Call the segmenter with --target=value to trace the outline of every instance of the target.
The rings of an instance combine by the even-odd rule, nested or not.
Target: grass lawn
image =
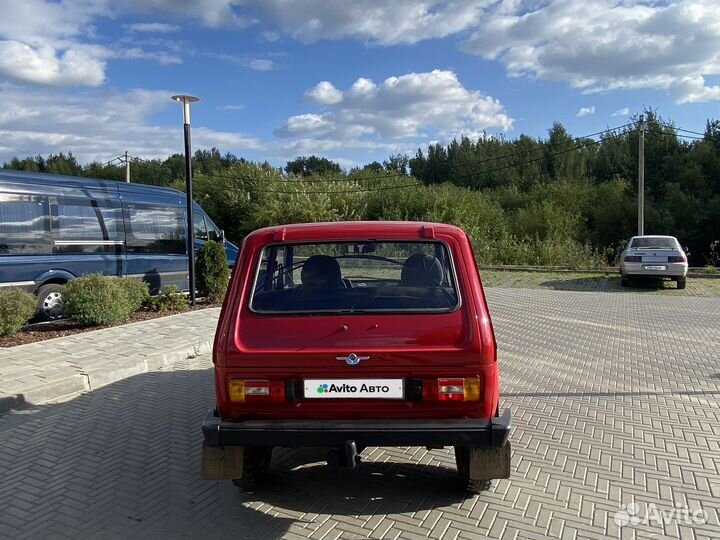
[[[481,270],[482,283],[487,287],[532,288],[537,288],[555,290],[618,293],[629,293],[716,297],[720,295],[720,279],[706,278],[688,278],[686,289],[677,291],[675,281],[647,281],[633,282],[633,286],[625,288],[621,287],[619,274],[606,274],[602,273],[592,274],[565,272],[528,272]]]

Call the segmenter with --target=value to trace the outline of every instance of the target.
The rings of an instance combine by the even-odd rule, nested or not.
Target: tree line
[[[619,246],[636,233],[639,121],[636,116],[623,126],[602,132],[594,138],[575,138],[558,122],[549,129],[547,138],[465,137],[419,149],[414,156],[399,155],[348,170],[324,157],[302,155],[281,168],[250,161],[216,149],[199,150],[193,155],[194,197],[234,242],[257,227],[291,222],[388,219],[437,221],[460,225],[470,234],[480,263],[595,267],[615,263]],[[707,120],[704,132],[690,132],[662,119],[654,110],[645,110],[645,234],[671,234],[689,248],[691,265],[717,264],[720,233],[720,120]],[[119,180],[125,180],[125,169],[119,162],[79,164],[72,154],[15,158],[4,164],[5,168]],[[184,157],[179,153],[164,159],[131,161],[131,181],[184,189]]]

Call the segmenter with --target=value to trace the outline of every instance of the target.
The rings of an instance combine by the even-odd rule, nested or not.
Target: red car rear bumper
[[[509,407],[500,415],[490,419],[410,420],[327,420],[317,421],[299,420],[277,421],[253,420],[231,422],[222,420],[212,410],[208,412],[202,427],[206,444],[211,447],[226,446],[256,446],[311,447],[344,446],[349,441],[354,441],[358,447],[381,446],[485,446],[500,447],[506,445],[511,428],[511,413]]]

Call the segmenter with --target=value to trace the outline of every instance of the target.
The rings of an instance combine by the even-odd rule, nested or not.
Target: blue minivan
[[[183,290],[189,289],[186,232],[187,227],[185,194],[174,189],[104,180],[0,169],[0,288],[17,287],[33,292],[38,297],[38,319],[51,320],[61,317],[60,286],[75,277],[89,273],[140,278],[149,283],[152,293],[173,285]],[[194,224],[195,252],[208,240],[224,242],[230,267],[234,264],[239,248],[224,239],[224,233],[210,219],[198,204],[194,202]]]

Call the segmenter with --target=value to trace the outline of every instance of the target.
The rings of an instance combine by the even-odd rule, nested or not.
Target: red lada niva
[[[252,489],[265,478],[274,447],[328,447],[328,463],[354,468],[366,446],[397,446],[454,447],[458,473],[463,487],[474,492],[489,488],[491,479],[510,477],[510,409],[499,409],[499,374],[494,333],[470,241],[460,228],[443,224],[407,222],[345,222],[279,226],[258,230],[245,237],[220,317],[214,345],[216,408],[209,412],[202,427],[204,436],[202,472],[205,479],[231,479],[242,488]]]

